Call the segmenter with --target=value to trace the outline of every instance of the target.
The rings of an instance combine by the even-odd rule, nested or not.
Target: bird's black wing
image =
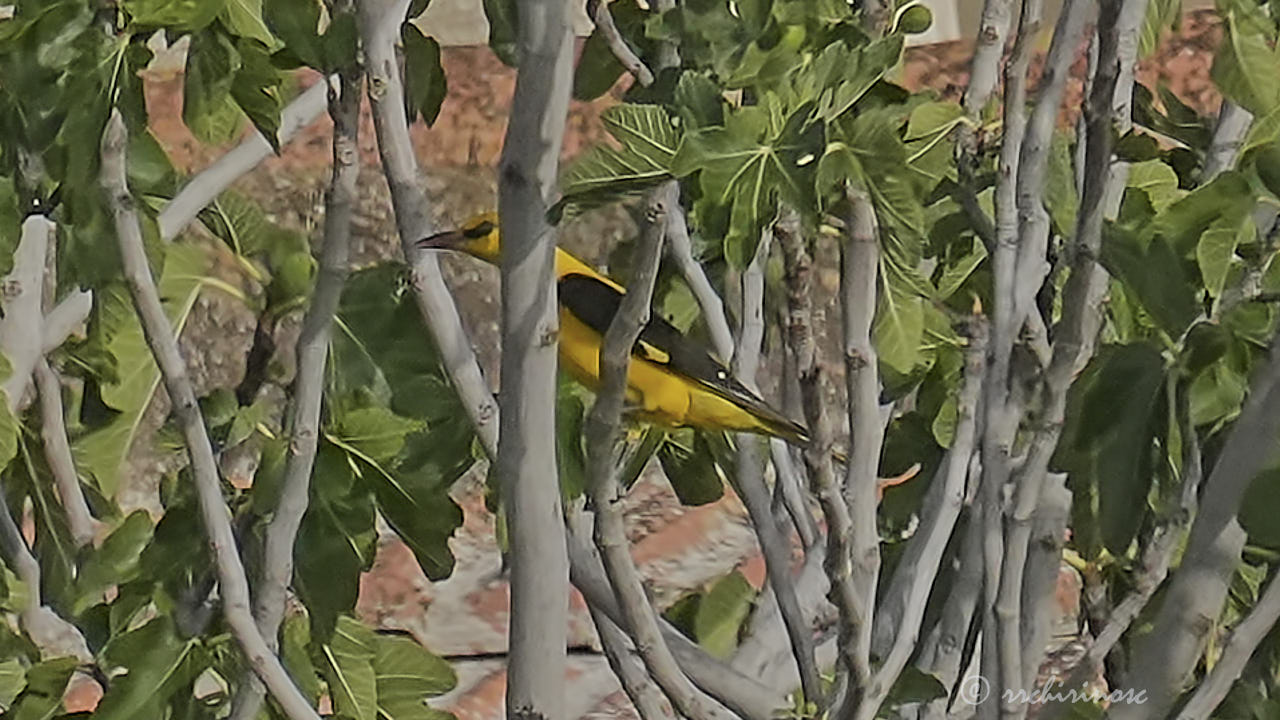
[[[735,379],[726,367],[654,311],[633,348],[633,356],[645,359],[699,384],[718,395],[748,410],[763,420],[778,426],[778,431],[802,437],[808,435],[803,427],[788,419]],[[620,309],[623,293],[598,279],[586,275],[571,273],[562,277],[558,284],[559,302],[582,322],[603,336]]]

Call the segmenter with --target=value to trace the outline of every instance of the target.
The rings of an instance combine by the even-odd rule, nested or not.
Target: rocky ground
[[[408,550],[391,535],[385,535],[374,569],[363,579],[359,610],[365,618],[380,625],[409,630],[435,652],[455,658],[459,688],[436,704],[465,720],[500,717],[504,678],[500,656],[505,649],[507,590],[500,573],[491,517],[484,509],[476,476],[461,481],[454,493],[466,512],[466,523],[453,542],[458,568],[448,581],[432,584],[422,575]],[[438,220],[449,224],[494,205],[494,173],[515,75],[484,48],[445,48],[443,57],[450,88],[442,113],[433,128],[415,127],[414,137],[424,185]],[[733,497],[699,508],[680,508],[661,478],[647,475],[630,494],[628,509],[635,555],[657,598],[668,601],[739,566],[758,587],[764,572],[742,506]],[[276,221],[309,231],[318,228],[328,170],[330,124],[323,118],[236,186],[259,201]],[[182,339],[202,389],[237,384],[254,329],[254,317],[235,301],[212,293],[202,298]],[[1212,112],[1219,101],[1208,78],[1212,48],[1221,32],[1212,13],[1192,14],[1138,74],[1143,83],[1164,82],[1192,106]],[[360,265],[398,254],[386,184],[379,170],[372,125],[366,107],[361,128],[362,169],[353,258]],[[579,597],[574,598],[571,634],[574,645],[585,650],[572,657],[573,689],[568,717],[635,717],[603,660],[593,652],[594,634]],[[489,376],[496,377],[496,272],[466,258],[447,258],[444,265]],[[197,172],[221,151],[200,146],[181,123],[181,76],[158,71],[148,82],[148,97],[153,129],[182,172]],[[956,43],[909,49],[900,80],[911,87],[932,87],[944,96],[958,97],[966,83],[970,45]],[[594,214],[570,227],[562,243],[584,257],[599,259],[629,226],[621,212]],[[154,507],[155,488],[147,484],[160,460],[146,440],[164,417],[163,401],[157,401],[131,458],[136,481],[122,499],[128,505]],[[598,113],[616,99],[608,96],[594,103],[573,104],[563,155],[568,158],[602,137]],[[1060,604],[1068,617],[1078,599],[1078,580],[1064,572]],[[1077,78],[1070,87],[1067,108],[1079,108],[1082,84]],[[282,336],[280,362],[289,366],[287,329]]]

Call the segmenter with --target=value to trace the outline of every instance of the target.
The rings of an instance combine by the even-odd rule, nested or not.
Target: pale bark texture
[[[503,243],[500,266],[502,282],[501,425],[497,464],[510,538],[511,577],[510,658],[506,699],[508,718],[561,718],[564,711],[568,594],[568,564],[555,454],[555,424],[558,322],[554,268],[555,232],[545,218],[556,191],[556,175],[572,84],[572,37],[565,3],[560,0],[522,0],[519,5],[518,53],[520,64],[499,170],[499,210]]]

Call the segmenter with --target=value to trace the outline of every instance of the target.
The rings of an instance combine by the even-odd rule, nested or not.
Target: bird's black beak
[[[418,240],[415,244],[418,248],[425,249],[454,249],[465,239],[462,230],[450,230],[437,233],[423,239]]]

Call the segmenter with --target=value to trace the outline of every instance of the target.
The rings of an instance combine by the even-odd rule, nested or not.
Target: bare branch
[[[40,402],[41,422],[41,433],[45,456],[67,516],[69,529],[78,548],[92,543],[95,534],[94,521],[81,488],[66,430],[63,413],[62,388],[59,377],[42,356],[38,359],[35,370],[35,379]]]
[[[399,74],[395,49],[400,23],[407,9],[408,0],[357,0],[357,6],[368,82],[367,91],[371,104],[380,157],[389,186],[403,252],[412,269],[412,283],[416,302],[433,336],[446,371],[488,455],[496,458],[498,438],[498,408],[481,372],[473,349],[462,327],[455,304],[441,274],[436,254],[416,249],[414,243],[431,234],[432,226],[425,197],[418,183],[418,170],[404,110],[404,88]]]
[[[260,133],[256,132],[203,171],[188,181],[175,197],[170,200],[158,216],[161,237],[166,240],[172,240],[206,207],[234,182],[273,153],[271,145]],[[325,110],[326,83],[322,80],[299,95],[282,111],[278,138],[281,145],[288,143],[299,131],[308,126]]]
[[[769,720],[780,703],[776,694],[767,686],[712,657],[664,619],[658,618],[661,635],[680,667],[698,687],[745,720]],[[572,583],[582,594],[588,605],[597,608],[620,628],[626,622],[613,589],[603,569],[598,552],[583,531],[570,525],[568,541]],[[586,526],[586,521],[578,522],[574,524]]]
[[[795,353],[803,404],[812,439],[804,454],[812,491],[819,501],[827,523],[826,571],[831,583],[832,599],[840,614],[841,658],[844,667],[857,686],[864,686],[870,675],[870,667],[859,660],[853,641],[868,610],[854,583],[851,570],[853,522],[832,466],[833,431],[830,418],[823,408],[823,368],[818,359],[813,324],[812,293],[812,262],[794,212],[788,212],[774,225],[774,235],[783,251],[788,298],[787,336],[789,348]]]
[[[635,52],[629,47],[614,23],[611,13],[605,0],[586,0],[586,11],[614,55],[626,70],[644,87],[650,86],[654,81],[654,74]]]
[[[1280,577],[1273,577],[1255,606],[1243,620],[1234,628],[1217,662],[1204,680],[1177,716],[1177,720],[1206,720],[1224,699],[1239,679],[1252,655],[1280,618]]]
[[[126,179],[127,130],[118,111],[113,111],[102,141],[102,184],[114,221],[125,278],[147,341],[158,366],[189,455],[201,515],[219,577],[224,618],[252,668],[291,720],[318,720],[319,716],[294,684],[256,626],[250,608],[249,588],[223,498],[216,461],[176,338],[166,316],[147,260],[140,228]]]
[[[1208,149],[1205,156],[1204,165],[1200,180],[1201,184],[1206,184],[1222,172],[1229,169],[1234,165],[1241,146],[1254,118],[1251,113],[1233,102],[1224,99],[1220,108],[1216,126]]]
[[[255,587],[254,613],[260,631],[273,651],[277,650],[277,638],[284,616],[289,587],[293,578],[295,541],[309,502],[309,488],[320,435],[321,410],[332,324],[349,270],[349,249],[359,173],[359,114],[363,76],[360,66],[352,64],[331,79],[328,102],[333,125],[331,178],[326,198],[324,228],[315,287],[303,319],[295,352],[297,360],[288,421],[289,447],[278,503],[266,528],[260,579]],[[250,720],[258,715],[263,697],[261,684],[245,683],[235,701],[232,717],[236,720]],[[352,8],[348,1],[334,11],[350,16]]]
[[[695,719],[726,717],[721,710],[706,701],[678,666],[662,638],[654,609],[648,602],[641,579],[632,560],[620,506],[624,494],[618,483],[614,451],[619,439],[621,414],[632,348],[649,319],[652,297],[665,233],[667,208],[678,202],[678,186],[670,180],[651,193],[645,207],[646,222],[628,291],[604,338],[600,356],[600,386],[586,425],[588,495],[596,511],[595,539],[629,631],[647,669],[681,715]]]
[[[920,524],[899,561],[889,586],[883,596],[876,622],[877,637],[882,624],[891,646],[877,649],[876,655],[886,658],[875,675],[868,690],[864,717],[873,717],[916,649],[930,591],[938,574],[945,551],[964,503],[967,479],[976,439],[978,405],[985,368],[987,332],[984,322],[976,318],[971,322],[963,382],[957,401],[957,425],[951,446],[939,467],[938,476],[931,485],[925,501]]]
[[[645,670],[643,662],[634,656],[629,645],[629,637],[609,616],[604,610],[588,599],[587,607],[600,639],[602,648],[610,666],[636,710],[641,720],[651,720],[674,717],[673,711],[662,692]],[[575,508],[568,510],[569,516],[567,521],[572,533],[582,536],[590,535],[592,519],[589,514]]]
[[[506,698],[509,718],[563,716],[569,576],[555,449],[555,431],[558,315],[555,276],[556,233],[545,217],[555,195],[558,160],[561,151],[573,77],[573,45],[566,4],[560,0],[528,0],[520,4],[517,46],[520,62],[499,169],[498,199],[502,240],[500,264],[502,311],[500,404],[503,410],[497,464],[510,541],[511,572],[510,657]]]
[[[5,393],[9,411],[14,413],[22,402],[36,364],[41,356],[43,314],[42,307],[44,276],[47,254],[54,235],[55,225],[43,215],[31,214],[24,221],[18,247],[14,253],[12,272],[4,279],[3,316],[0,320],[0,348],[9,364],[9,375],[0,386]]]
[[[976,46],[970,65],[969,82],[964,95],[964,108],[973,119],[979,117],[998,84],[1001,62],[1004,55],[1008,31],[1012,20],[1014,4],[1012,0],[984,0]]]
[[[667,249],[698,302],[704,321],[707,325],[716,353],[722,361],[729,362],[734,356],[735,343],[725,313],[723,302],[711,284],[705,272],[694,256],[685,216],[682,208],[676,207],[668,211]]]
[[[1149,693],[1146,705],[1123,704],[1110,710],[1116,720],[1164,717],[1201,653],[1211,626],[1204,619],[1218,616],[1245,542],[1245,534],[1236,519],[1246,488],[1274,450],[1280,433],[1280,334],[1273,340],[1267,364],[1255,374],[1247,399],[1226,440],[1201,495],[1204,500],[1194,522],[1180,566],[1174,576],[1152,628],[1137,645],[1124,687]]]
[[[860,188],[849,187],[846,193],[848,201],[847,238],[841,251],[841,298],[846,385],[850,430],[850,449],[843,488],[854,519],[850,558],[853,584],[862,592],[862,606],[853,645],[857,664],[870,666],[873,617],[880,564],[877,510],[879,497],[878,470],[884,431],[879,404],[880,384],[877,353],[870,337],[876,308],[880,257],[877,219],[868,194]],[[867,693],[857,704],[859,718],[874,718],[874,692],[869,685],[858,685],[856,695]]]
[[[813,632],[799,605],[792,578],[789,533],[784,534],[774,516],[770,494],[765,486],[760,455],[761,443],[758,437],[740,432],[737,439],[737,477],[741,498],[748,511],[764,557],[769,585],[778,604],[798,670],[804,696],[809,701],[821,704],[822,688],[814,653]],[[763,312],[764,286],[764,267],[769,255],[772,237],[770,231],[765,230],[757,246],[755,256],[741,277],[742,294],[741,330],[733,364],[734,375],[750,389],[757,390],[756,380],[765,328]]]
[[[93,301],[93,292],[86,290],[78,290],[70,293],[44,316],[41,354],[47,354],[58,348],[84,323],[92,309]]]
[[[1040,499],[1034,514],[1023,578],[1021,617],[1021,651],[1023,663],[1021,688],[1033,690],[1049,639],[1055,604],[1053,600],[1062,564],[1062,552],[1066,537],[1067,522],[1073,497],[1065,485],[1066,475],[1052,472],[1043,482]]]

